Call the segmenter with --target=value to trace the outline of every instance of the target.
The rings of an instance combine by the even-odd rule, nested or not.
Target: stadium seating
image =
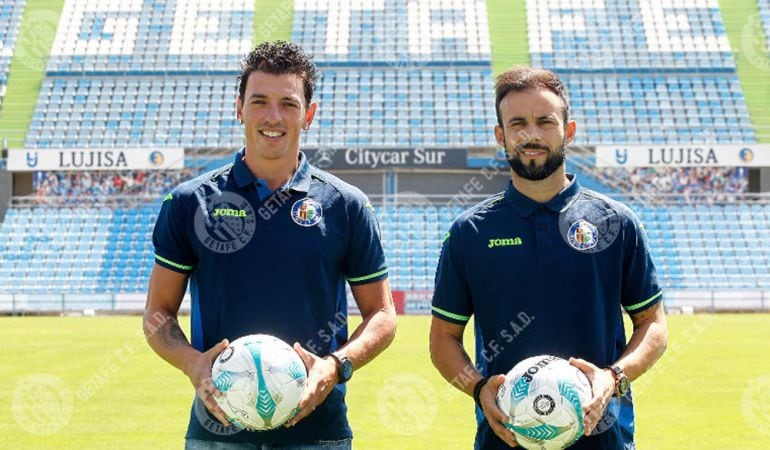
[[[739,81],[735,74],[683,74],[659,72],[654,74],[635,73],[631,74],[601,75],[571,74],[564,77],[570,94],[575,119],[581,125],[574,143],[587,145],[707,143],[754,143],[756,139]]]
[[[551,1],[527,0],[529,43],[533,64],[538,66],[592,70],[601,69],[704,69],[708,71],[725,68],[734,70],[735,64],[725,30],[717,0],[675,0],[671,2],[661,2],[654,0],[619,0],[610,2],[587,0],[571,2],[567,5]]]
[[[87,74],[95,72],[135,72],[139,71],[164,72],[220,71],[226,68],[235,69],[241,56],[251,45],[254,2],[246,0],[228,0],[213,2],[198,0],[157,0],[150,2],[135,0],[66,0],[63,9],[47,70],[51,74]]]
[[[151,231],[160,205],[149,204],[138,208],[15,208],[10,210],[0,233],[0,293],[45,293],[68,292],[92,293],[141,292],[145,290],[152,263]],[[767,268],[770,264],[770,205],[725,204],[668,206],[632,204],[647,228],[653,254],[663,286],[668,289],[770,289]],[[393,289],[410,290],[432,290],[435,268],[440,252],[441,238],[463,208],[458,206],[397,206],[390,204],[377,208]]]
[[[336,2],[303,0],[295,2],[292,39],[313,53],[323,71],[318,99],[320,103],[316,129],[307,135],[306,145],[328,147],[349,146],[410,147],[428,145],[490,147],[495,145],[490,129],[494,124],[490,45],[485,1],[433,0],[426,3],[405,0],[347,1]]]
[[[25,2],[25,0],[4,0],[0,5],[0,105],[5,94],[9,70],[14,48],[18,34],[20,24]]]
[[[145,147],[149,146],[188,147],[240,147],[243,140],[235,119],[236,79],[239,60],[251,47],[254,12],[254,1],[234,0],[213,3],[197,0],[144,2],[135,0],[84,1],[66,0],[48,67],[25,145],[32,148],[76,147]]]
[[[489,67],[478,69],[455,68],[447,69],[422,68],[408,71],[344,67],[324,70],[318,97],[319,105],[315,126],[306,136],[305,146],[317,147],[365,146],[369,147],[458,146],[495,146],[491,130],[496,121],[493,108],[494,98],[491,88],[491,71]]]
[[[770,265],[770,238],[766,232],[770,224],[770,205],[726,204],[722,205],[654,206],[636,204],[632,205],[639,214],[648,232],[653,254],[663,286],[667,289],[769,289],[770,285],[767,269]],[[385,249],[395,289],[432,289],[435,268],[440,252],[441,237],[448,230],[453,218],[463,210],[459,207],[409,206],[399,207],[387,206],[380,211]]]
[[[158,2],[152,8],[124,1],[112,9],[96,3],[67,1],[26,143],[32,148],[166,146],[235,148],[242,145],[241,132],[234,118],[235,79],[238,58],[249,48],[253,7],[233,1],[217,12],[206,11],[195,2]],[[489,128],[494,120],[489,41],[485,3],[444,0],[411,12],[416,4],[403,0],[389,0],[364,9],[361,2],[297,2],[294,20],[295,40],[315,54],[323,73],[316,99],[320,104],[316,127],[307,135],[306,146],[494,146]],[[206,22],[220,32],[186,32],[176,48],[176,28]],[[352,30],[344,37],[338,26],[343,16]],[[405,41],[384,38],[395,34],[405,36]],[[338,44],[323,48],[326,39]],[[170,114],[181,107],[184,114]],[[373,39],[368,33],[380,29]],[[329,29],[328,20],[338,24]]]
[[[527,0],[529,46],[533,65],[553,69],[563,77],[571,93],[575,115],[583,130],[576,138],[577,144],[664,144],[713,142],[722,143],[754,143],[756,139],[747,111],[717,0],[678,0],[667,3],[651,0],[621,0],[610,2],[583,0],[564,5],[536,0]]]
[[[770,225],[770,209],[767,205],[750,207],[737,205],[668,207],[637,207],[649,233],[654,257],[658,265],[663,284],[668,288],[692,288],[707,289],[723,287],[753,289],[770,287],[770,280],[767,276],[767,268],[770,261],[770,241],[762,231]],[[393,282],[397,289],[431,289],[433,272],[440,250],[440,237],[448,228],[455,215],[459,214],[461,208],[437,207],[386,207],[382,214],[385,246],[392,271]],[[737,225],[738,232],[727,233],[723,231],[728,224]],[[703,220],[692,220],[695,216]]]
[[[253,4],[233,0],[212,11],[196,1],[176,2],[118,2],[111,6],[93,2],[66,1],[45,81],[26,142],[30,148],[147,146],[236,147],[242,143],[232,111],[237,60],[250,47]],[[381,0],[373,2],[296,1],[292,38],[313,53],[322,68],[317,126],[307,137],[307,146],[398,146],[449,145],[483,147],[495,146],[487,127],[494,122],[489,34],[484,1],[439,0],[421,3],[404,0]],[[702,0],[664,8],[647,1],[596,2],[585,0],[566,8],[532,0],[526,3],[532,64],[552,68],[563,76],[571,92],[575,117],[581,125],[576,144],[753,143],[755,138],[716,1]],[[187,110],[183,118],[164,114],[173,105],[166,93],[181,93]],[[195,31],[205,24],[208,32]],[[448,116],[449,124],[436,120]]]
[[[251,46],[255,2],[234,0],[212,3],[199,0],[66,0],[49,63],[25,145],[32,148],[165,146],[237,148],[242,144],[242,132],[234,119],[237,61]],[[383,146],[400,148],[429,145],[475,147],[495,146],[489,130],[494,121],[490,39],[484,0],[298,0],[294,2],[292,39],[313,53],[323,72],[315,99],[320,103],[315,126],[303,138],[307,147]],[[526,1],[531,64],[554,69],[567,82],[579,128],[577,144],[752,143],[755,138],[716,0],[632,0]],[[89,206],[74,198],[62,207],[12,207],[0,227],[0,294],[113,293],[145,292],[152,261],[151,232],[159,206],[158,201],[137,206]],[[664,287],[682,289],[770,289],[769,204],[743,205],[735,202],[689,205],[646,204],[638,201],[633,205],[646,225]],[[377,207],[393,288],[431,290],[442,237],[462,206],[395,204],[391,197]],[[10,55],[23,1],[8,0],[0,8],[0,87]],[[604,186],[601,173],[591,172],[592,156],[580,153],[567,160],[570,172],[579,173],[583,185],[613,195],[621,186]],[[188,158],[186,170],[199,173],[221,166],[223,158]],[[758,0],[766,29],[770,23],[768,0]],[[145,193],[162,197],[150,187]]]
[[[242,145],[242,132],[234,116],[236,87],[233,77],[219,76],[125,77],[102,76],[98,77],[60,77],[44,81],[25,145],[37,148],[167,146],[236,148]],[[305,146],[364,146],[456,145],[494,145],[490,128],[494,123],[494,111],[488,107],[495,102],[489,89],[490,71],[457,69],[405,71],[345,69],[325,71],[316,98],[320,104],[316,125],[307,135]],[[429,90],[422,89],[427,83],[434,87]],[[468,89],[477,90],[475,96]]]
[[[38,103],[27,137],[26,146],[35,148],[64,147],[123,147],[182,146],[186,147],[225,146],[236,148],[242,145],[242,133],[235,118],[235,105],[237,86],[234,77],[218,76],[171,76],[165,77],[143,76],[118,77],[114,76],[68,77],[45,78],[40,92]]]
[[[238,147],[242,143],[241,133],[233,114],[236,91],[232,76],[193,77],[175,76],[162,78],[146,77],[61,77],[44,81],[26,143],[30,147],[116,147],[135,146]],[[429,145],[494,146],[490,128],[495,122],[489,69],[423,69],[410,71],[341,68],[324,70],[317,97],[320,104],[316,126],[307,136],[306,146],[414,146]],[[737,77],[699,76],[580,76],[566,76],[576,120],[581,124],[576,144],[748,143],[756,140]],[[181,106],[182,114],[170,114]]]
[[[86,292],[97,293],[141,292],[145,290],[152,263],[151,242],[149,238],[157,208],[147,207],[129,210],[105,208],[57,208],[37,207],[10,209],[0,234],[0,290],[4,293],[52,293],[65,292],[82,293]]]
[[[645,207],[640,205],[636,207],[648,231],[655,260],[658,265],[663,284],[679,288],[714,289],[734,288],[753,289],[767,289],[770,285],[768,270],[770,266],[770,243],[766,231],[770,225],[770,207],[766,205],[752,205],[735,203],[723,205],[688,205],[661,207]]]
[[[490,42],[485,1],[436,0],[417,2],[408,0],[338,1],[298,0],[295,5],[292,39],[311,51],[319,62],[350,62],[357,64],[364,62],[390,62],[396,66],[402,64],[409,68],[422,63],[436,64],[452,62],[489,64],[490,58]]]

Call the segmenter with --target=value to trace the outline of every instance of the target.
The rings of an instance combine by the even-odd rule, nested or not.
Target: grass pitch
[[[9,318],[0,318],[0,344],[2,348],[0,388],[0,448],[111,448],[181,448],[193,391],[186,377],[155,356],[141,337],[140,317],[113,317],[71,318],[45,317]],[[670,317],[669,351],[654,369],[634,384],[637,409],[637,442],[640,449],[770,449],[770,315],[697,315]],[[397,340],[384,355],[354,375],[349,391],[350,419],[355,434],[354,445],[360,449],[471,449],[474,430],[471,399],[447,386],[430,363],[427,345],[429,317],[400,317]]]

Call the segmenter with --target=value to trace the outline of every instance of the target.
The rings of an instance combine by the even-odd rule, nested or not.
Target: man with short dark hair
[[[566,88],[554,73],[522,66],[500,74],[496,82],[497,142],[505,148],[511,169],[511,182],[505,190],[463,213],[453,224],[445,238],[436,276],[430,342],[431,358],[443,377],[475,399],[478,425],[474,448],[486,450],[517,446],[514,436],[504,424],[508,419],[496,405],[496,395],[507,371],[524,358],[547,353],[565,358],[586,374],[592,385],[593,396],[583,408],[585,435],[571,449],[633,449],[633,409],[629,383],[650,368],[665,350],[667,334],[660,289],[645,234],[635,214],[623,204],[581,187],[574,176],[565,172],[565,146],[574,139],[577,124],[569,118],[569,99]],[[464,328],[472,315],[475,321],[476,368],[461,345]],[[630,314],[634,332],[626,344],[622,310]],[[612,413],[604,414],[612,402]]]
[[[235,154],[233,163],[182,184],[164,199],[154,232],[155,259],[144,318],[145,334],[154,351],[189,377],[197,392],[185,440],[187,449],[350,449],[352,434],[346,416],[345,385],[354,370],[363,366],[388,346],[395,335],[395,316],[377,222],[371,205],[362,191],[310,165],[300,148],[301,133],[310,129],[317,106],[311,99],[318,74],[312,59],[293,43],[279,42],[261,44],[244,59],[237,98],[237,117],[244,127],[246,146]],[[231,426],[213,398],[220,394],[211,381],[211,364],[232,339],[255,333],[271,334],[294,345],[308,369],[307,386],[296,416],[280,429],[261,432],[240,431]],[[191,296],[191,345],[177,323],[177,315],[189,277]],[[348,339],[345,280],[349,285],[364,320]]]

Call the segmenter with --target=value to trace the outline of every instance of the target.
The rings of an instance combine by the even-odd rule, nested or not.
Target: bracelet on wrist
[[[480,399],[480,393],[482,388],[486,385],[489,380],[489,378],[488,377],[484,377],[478,381],[474,387],[473,391],[473,395],[474,401],[479,407],[483,412],[483,407],[481,406]]]

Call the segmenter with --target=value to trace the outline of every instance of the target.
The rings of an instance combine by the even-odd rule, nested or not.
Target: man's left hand
[[[337,365],[336,361],[332,358],[321,358],[314,354],[304,349],[299,343],[294,343],[294,349],[299,355],[307,368],[308,374],[307,384],[303,395],[299,403],[299,413],[284,426],[291,427],[295,425],[315,410],[315,408],[323,402],[338,382]]]
[[[591,434],[601,419],[608,404],[615,391],[615,379],[608,369],[602,369],[589,362],[579,358],[570,358],[569,363],[583,372],[591,383],[593,398],[583,407],[584,417],[584,435],[588,436]]]

